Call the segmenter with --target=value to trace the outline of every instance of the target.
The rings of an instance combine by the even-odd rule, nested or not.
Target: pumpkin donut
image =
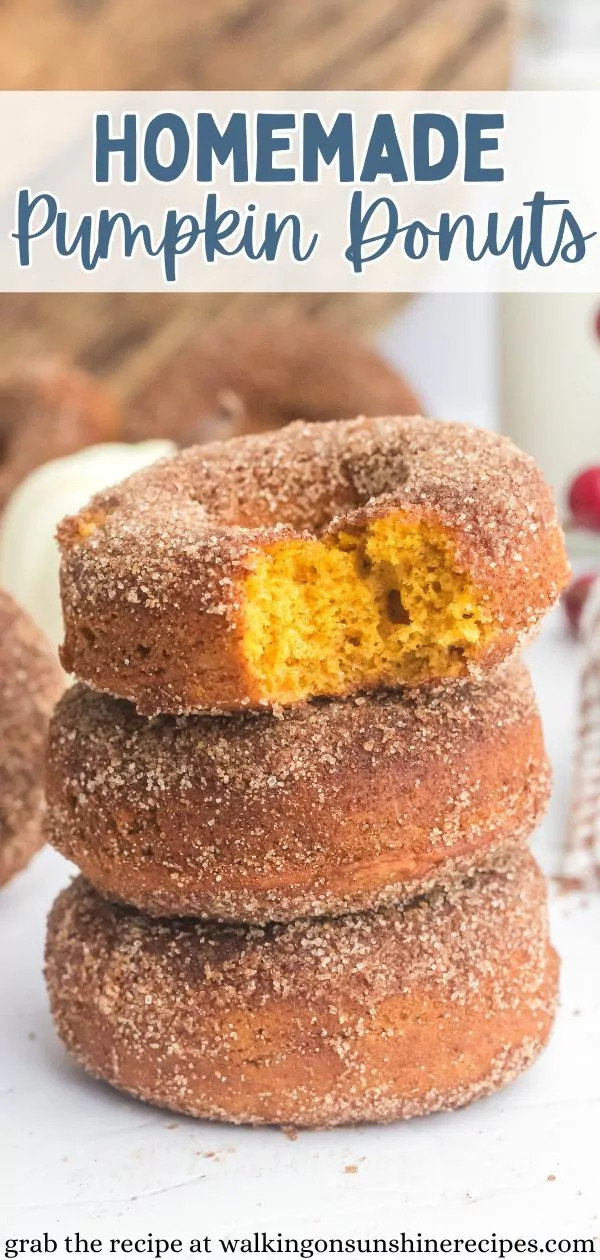
[[[434,884],[449,883],[497,861],[500,848],[530,835],[548,802],[549,773],[538,712],[526,668],[518,663],[479,681],[450,684],[447,688],[299,705],[276,716],[269,712],[229,716],[143,719],[132,706],[79,685],[65,694],[52,721],[49,743],[47,839],[103,893],[156,915],[175,915],[254,923],[342,913],[411,899]]]
[[[0,590],[0,886],[4,885],[12,876],[26,866],[32,856],[42,846],[44,751],[49,717],[64,685],[58,662],[31,620],[5,592]]]
[[[549,1038],[556,1005],[558,963],[548,939],[545,883],[535,861],[518,845],[507,854],[504,866],[448,891],[440,890],[407,906],[335,919],[306,920],[263,928],[208,925],[192,920],[156,920],[107,901],[80,877],[60,895],[50,915],[46,954],[46,976],[55,1025],[70,1054],[86,1071],[139,1098],[190,1115],[233,1122],[321,1127],[369,1121],[389,1121],[464,1105],[506,1084],[531,1064]]]
[[[62,596],[66,628],[62,659],[65,669],[96,688],[129,699],[146,715],[291,704],[312,696],[342,696],[379,688],[445,681],[490,669],[524,644],[558,596],[568,574],[564,543],[550,493],[534,461],[498,435],[449,423],[390,417],[309,425],[296,422],[282,430],[189,449],[138,474],[92,500],[87,509],[61,524]]]
[[[51,460],[71,454],[83,448],[116,437],[118,423],[115,405],[104,389],[85,373],[52,360],[41,360],[0,372],[0,510],[2,510],[16,486],[37,467]]]
[[[156,361],[156,347],[152,347],[153,367],[141,387],[129,396],[124,422],[124,440],[137,441],[151,437],[171,439],[182,447],[281,427],[297,419],[317,422],[361,414],[416,414],[421,408],[409,385],[369,347],[344,330],[322,322],[296,317],[249,322],[216,323],[198,330],[182,347]]]

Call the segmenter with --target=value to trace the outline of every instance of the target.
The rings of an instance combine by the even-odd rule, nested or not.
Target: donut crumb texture
[[[411,521],[396,512],[367,523],[361,530],[326,535],[323,539],[285,540],[262,552],[245,584],[245,652],[248,664],[266,697],[275,696],[286,704],[309,696],[334,694],[355,689],[420,682],[431,677],[454,678],[466,672],[468,662],[487,646],[495,633],[489,595],[481,591],[456,567],[450,533],[429,523]]]

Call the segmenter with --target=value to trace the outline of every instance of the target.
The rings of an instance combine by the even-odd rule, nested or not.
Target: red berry
[[[577,635],[579,631],[582,613],[588,597],[591,585],[596,581],[599,575],[594,573],[589,573],[575,580],[563,594],[562,600],[571,630]]]
[[[573,525],[580,528],[600,531],[600,466],[594,466],[580,473],[572,483],[569,492],[568,501]]]

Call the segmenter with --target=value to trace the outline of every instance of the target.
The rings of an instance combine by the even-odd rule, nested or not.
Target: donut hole
[[[440,527],[395,513],[372,521],[360,531],[327,535],[320,539],[296,539],[275,544],[257,558],[245,586],[245,654],[265,698],[277,695],[289,703],[312,695],[341,694],[350,690],[418,683],[427,679],[458,677],[468,671],[469,662],[487,646],[495,628],[488,597],[456,565],[452,537]]]

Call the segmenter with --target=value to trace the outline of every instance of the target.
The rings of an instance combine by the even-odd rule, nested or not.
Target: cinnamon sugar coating
[[[33,622],[6,592],[0,590],[0,887],[25,866],[43,842],[41,833],[44,802],[43,784],[45,743],[50,716],[63,688],[62,675],[54,655]]]
[[[50,359],[41,359],[4,371],[0,375],[0,509],[4,506],[16,486],[37,467],[53,459],[70,455],[87,446],[117,437],[117,414],[115,405],[103,387],[83,372]]]
[[[244,583],[257,558],[277,541],[350,532],[391,513],[444,529],[452,539],[456,565],[484,592],[496,624],[494,634],[475,662],[465,662],[464,669],[475,673],[492,667],[521,646],[534,632],[566,581],[568,566],[551,494],[534,462],[503,437],[447,422],[389,417],[312,425],[298,422],[282,430],[189,449],[129,478],[120,486],[95,497],[86,511],[63,522],[58,533],[62,552],[62,594],[67,634],[61,656],[66,669],[96,688],[129,699],[145,714],[238,710],[265,702],[244,652]]]
[[[408,900],[434,883],[450,883],[497,861],[499,846],[530,836],[546,805],[550,780],[539,717],[528,673],[522,664],[513,664],[482,679],[431,691],[404,691],[336,702],[314,702],[275,714],[143,719],[132,706],[79,685],[65,694],[52,721],[49,744],[47,838],[101,891],[155,915],[182,915],[252,923],[344,912]]]
[[[548,1039],[556,1006],[558,962],[548,940],[545,883],[531,855],[515,845],[501,869],[419,900],[404,908],[262,928],[204,925],[195,921],[156,920],[106,901],[80,877],[60,895],[50,915],[46,955],[46,976],[55,1025],[72,1057],[89,1072],[138,1097],[189,1115],[229,1121],[319,1127],[370,1121],[389,1121],[461,1106],[508,1083],[534,1060]]]
[[[173,353],[160,357],[140,388],[129,400],[124,422],[124,440],[137,441],[150,437],[168,438],[183,446],[278,428],[300,418],[317,423],[369,411],[375,414],[415,414],[421,409],[409,385],[369,347],[341,328],[296,316],[291,321],[283,318],[252,322],[214,323],[200,329]]]

